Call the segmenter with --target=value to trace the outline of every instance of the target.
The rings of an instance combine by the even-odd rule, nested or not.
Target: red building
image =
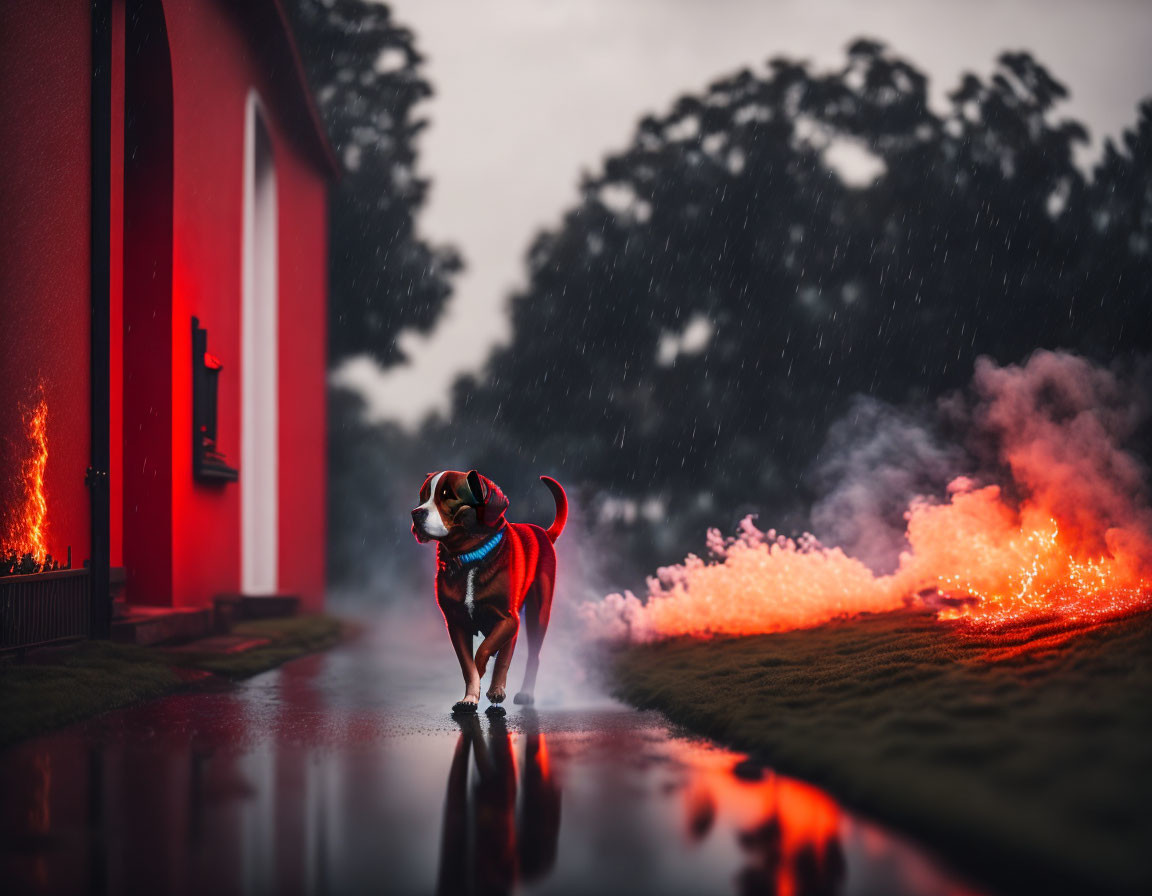
[[[0,543],[20,544],[30,493],[30,418],[38,406],[46,410],[43,548],[62,559],[70,546],[75,567],[90,561],[95,595],[103,591],[107,566],[123,569],[128,604],[203,608],[219,594],[296,594],[305,609],[319,609],[324,596],[325,432],[326,189],[337,168],[305,82],[298,52],[279,0],[6,0],[0,7],[0,216],[6,231],[0,250],[0,502],[5,514]]]

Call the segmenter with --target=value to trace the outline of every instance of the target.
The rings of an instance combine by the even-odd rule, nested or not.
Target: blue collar
[[[502,529],[488,540],[475,549],[471,551],[460,554],[454,556],[454,559],[462,566],[466,566],[479,563],[494,550],[502,542],[504,535],[504,530]]]

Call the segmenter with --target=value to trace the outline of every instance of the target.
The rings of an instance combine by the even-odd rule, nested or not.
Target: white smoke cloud
[[[905,536],[907,511],[912,502],[927,495],[943,495],[948,481],[969,471],[969,463],[960,447],[945,443],[925,417],[871,398],[858,397],[844,416],[831,426],[815,470],[817,487],[825,493],[814,503],[811,513],[812,531],[822,543],[841,547],[847,554],[860,560],[877,573],[888,573],[896,569],[900,554],[909,547]]]

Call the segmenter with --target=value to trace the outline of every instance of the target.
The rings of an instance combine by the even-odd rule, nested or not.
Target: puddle
[[[803,782],[754,766],[742,756],[676,735],[654,714],[602,703],[599,708],[512,709],[504,721],[481,716],[457,724],[444,715],[439,683],[425,694],[407,693],[399,709],[377,651],[364,643],[293,663],[227,691],[183,695],[107,714],[0,754],[0,871],[7,893],[373,893],[772,894],[776,896],[942,894],[976,894],[930,855],[906,839],[843,809],[830,795]]]

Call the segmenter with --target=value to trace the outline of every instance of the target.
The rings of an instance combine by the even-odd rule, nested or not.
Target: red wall
[[[244,28],[223,5],[207,0],[174,0],[163,4],[172,62],[173,152],[171,355],[171,593],[130,593],[132,601],[190,606],[208,604],[215,594],[240,590],[240,489],[238,484],[203,485],[192,477],[190,319],[196,315],[207,330],[209,350],[223,361],[218,408],[218,446],[244,476],[244,459],[240,453],[240,341],[244,136],[247,96],[253,86],[262,99],[274,147],[279,221],[280,345],[280,548],[279,590],[301,595],[307,608],[320,608],[324,592],[326,176],[285,126],[283,90],[296,88],[281,71],[273,82],[247,40]]]
[[[279,578],[281,590],[299,593],[310,608],[321,608],[325,585],[326,505],[326,301],[316,300],[327,295],[327,185],[316,177],[298,155],[278,150],[277,154],[280,309],[279,350]],[[284,191],[284,183],[296,185]]]
[[[0,5],[0,147],[4,147],[0,172],[0,220],[4,227],[0,248],[0,510],[5,518],[24,501],[18,472],[29,450],[21,408],[35,404],[41,382],[48,407],[46,489],[49,551],[61,559],[71,544],[74,566],[80,566],[90,551],[89,497],[84,481],[89,459],[90,421],[89,394],[90,54],[91,28],[86,2],[46,3],[41,0],[5,0]],[[7,519],[0,521],[0,543],[7,531]]]
[[[123,178],[122,203],[122,326],[112,327],[122,335],[122,363],[116,366],[122,383],[123,469],[128,471],[122,490],[124,551],[123,556],[128,597],[166,605],[172,590],[171,546],[173,539],[172,487],[174,476],[171,449],[173,427],[171,394],[172,344],[173,175],[174,139],[171,69],[162,11],[157,0],[143,0],[128,17],[130,24],[124,38],[124,99],[123,164],[117,166]]]
[[[109,399],[109,448],[110,566],[123,567],[123,349],[124,345],[123,310],[123,261],[124,121],[123,117],[124,75],[124,6],[122,0],[114,0],[112,11],[112,85],[110,200],[110,263],[109,304],[110,308],[109,351],[110,394]]]
[[[274,148],[279,222],[280,475],[279,589],[302,597],[307,608],[321,607],[324,593],[326,208],[327,173],[316,157],[316,139],[299,133],[303,120],[295,72],[269,58],[276,9],[269,0],[250,6],[207,0],[169,0],[162,4],[171,61],[172,108],[171,199],[170,301],[162,269],[162,289],[140,291],[153,272],[123,267],[126,240],[131,244],[133,222],[126,221],[124,149],[126,0],[115,0],[113,22],[113,154],[111,228],[112,395],[111,400],[112,563],[130,567],[127,592],[131,602],[178,606],[205,605],[218,593],[240,590],[240,485],[207,486],[193,481],[191,450],[191,316],[209,331],[209,349],[226,365],[220,379],[218,445],[243,475],[240,432],[240,340],[244,133],[247,96],[254,87],[261,99]],[[24,423],[17,406],[34,402],[40,381],[49,406],[47,479],[50,549],[58,556],[71,544],[77,566],[89,555],[89,507],[84,478],[89,452],[89,209],[90,23],[85,0],[5,0],[0,6],[0,219],[6,223],[0,253],[0,508],[7,513],[20,499],[15,473],[25,453]],[[159,509],[160,517],[135,516],[141,504]]]

